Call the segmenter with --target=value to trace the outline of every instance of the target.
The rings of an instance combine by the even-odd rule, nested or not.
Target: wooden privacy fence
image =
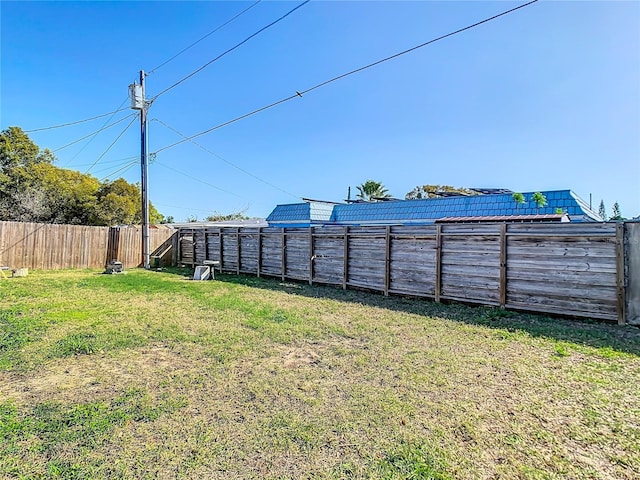
[[[179,232],[179,262],[198,266],[205,260],[218,260],[222,271],[267,276],[375,290],[388,294],[423,296],[437,300],[452,300],[546,313],[596,318],[624,323],[626,291],[624,223],[539,224],[451,224],[416,226],[280,228],[182,228]]]
[[[83,268],[103,268],[108,261],[118,259],[127,268],[139,266],[141,262],[141,228],[132,226],[116,227],[103,227],[13,222],[0,222],[0,264],[11,268],[52,269]],[[162,256],[165,264],[175,264],[173,244],[177,237],[176,230],[169,228],[150,228],[150,246],[152,255]]]

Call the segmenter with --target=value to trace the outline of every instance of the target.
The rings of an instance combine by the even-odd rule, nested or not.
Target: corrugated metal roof
[[[500,194],[421,199],[384,203],[372,203],[345,205],[335,205],[331,221],[338,224],[359,222],[402,221],[406,222],[425,221],[434,221],[439,218],[448,217],[484,217],[491,216],[555,214],[557,209],[561,209],[570,216],[573,221],[580,220],[598,220],[587,213],[582,205],[577,202],[575,194],[569,190],[541,192],[547,199],[547,206],[540,208],[531,200],[533,192],[524,193],[526,203],[518,205],[513,199],[512,194]]]
[[[271,224],[280,225],[287,222],[295,222],[311,224],[335,224],[339,225],[433,223],[439,219],[449,217],[496,217],[519,216],[555,215],[559,208],[573,221],[602,221],[598,215],[589,209],[587,204],[570,190],[540,192],[547,198],[547,206],[538,209],[532,198],[533,192],[523,193],[526,203],[516,204],[511,193],[484,195],[461,196],[384,202],[369,202],[331,205],[326,202],[278,205],[266,220]]]
[[[309,203],[300,203],[296,204],[290,204],[278,205],[265,220],[270,223],[275,222],[281,222],[302,221],[306,220],[308,222],[310,219],[310,207]]]
[[[568,222],[570,218],[565,214],[539,214],[537,215],[515,215],[493,216],[484,216],[450,217],[446,217],[435,220],[435,223],[458,223],[491,222],[532,222],[553,221],[560,222],[564,221]]]

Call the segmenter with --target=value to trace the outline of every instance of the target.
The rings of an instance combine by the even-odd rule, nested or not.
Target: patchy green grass
[[[0,281],[0,478],[213,478],[416,479],[501,478],[634,479],[640,477],[640,331],[636,328],[548,318],[493,309],[444,304],[251,277],[221,275],[213,282],[189,282],[184,271],[149,272],[134,269],[126,275],[101,275],[91,271],[31,272],[29,277]]]

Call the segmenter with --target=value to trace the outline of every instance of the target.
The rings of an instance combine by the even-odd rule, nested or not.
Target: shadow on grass
[[[356,290],[344,290],[340,287],[315,285],[287,280],[283,282],[276,278],[260,278],[244,275],[220,274],[216,273],[216,281],[287,293],[312,298],[322,298],[382,308],[402,312],[433,317],[438,317],[462,323],[512,331],[521,331],[535,337],[542,337],[600,348],[607,348],[640,356],[640,329],[632,326],[621,326],[604,322],[585,319],[572,319],[502,310],[494,307],[464,305],[459,303],[437,303],[428,299],[394,296],[386,297],[379,293]]]

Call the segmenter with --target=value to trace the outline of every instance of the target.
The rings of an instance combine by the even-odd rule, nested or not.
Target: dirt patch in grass
[[[193,369],[197,363],[193,356],[193,352],[185,354],[184,350],[164,345],[151,345],[143,348],[123,351],[115,354],[78,355],[57,360],[40,367],[35,371],[27,373],[0,372],[0,397],[22,405],[52,401],[68,403],[94,400],[111,397],[116,393],[122,392],[134,385],[154,389],[168,377]]]

